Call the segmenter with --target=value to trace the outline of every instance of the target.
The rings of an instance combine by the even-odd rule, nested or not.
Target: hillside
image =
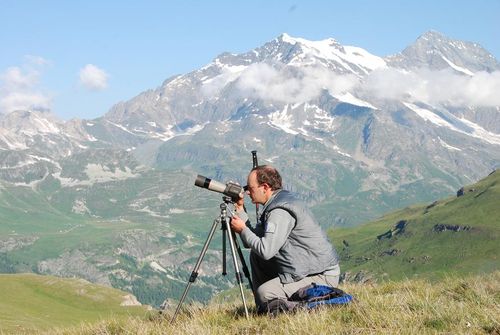
[[[252,314],[247,321],[242,312],[241,300],[236,299],[223,303],[213,303],[206,307],[197,304],[186,308],[179,316],[174,324],[169,324],[174,311],[169,310],[163,319],[130,318],[126,320],[107,319],[97,324],[88,324],[80,327],[53,329],[50,334],[84,335],[99,334],[113,335],[130,334],[156,335],[175,334],[268,334],[276,335],[285,334],[443,334],[500,334],[500,326],[498,315],[500,315],[500,271],[489,275],[458,278],[449,278],[441,282],[435,283],[419,279],[370,285],[354,284],[346,284],[341,287],[355,297],[355,302],[339,308],[326,308],[311,312],[301,312],[291,315],[281,315],[275,318]]]
[[[500,246],[498,242],[500,237],[500,170],[496,170],[487,177],[477,183],[463,187],[455,196],[433,202],[429,204],[413,206],[391,213],[375,221],[350,229],[335,229],[330,232],[330,237],[334,242],[341,256],[342,271],[346,273],[346,280],[364,281],[371,279],[402,279],[408,277],[417,277],[437,278],[454,274],[476,274],[492,272],[500,269]]]
[[[0,333],[11,333],[16,334],[65,326],[75,326],[83,322],[88,323],[94,323],[102,319],[113,318],[118,320],[131,316],[144,317],[148,312],[146,306],[141,306],[133,296],[125,292],[107,287],[96,285],[80,279],[63,279],[50,276],[43,276],[31,274],[0,274]]]

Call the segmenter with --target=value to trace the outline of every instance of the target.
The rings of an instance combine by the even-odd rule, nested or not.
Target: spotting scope
[[[239,198],[243,198],[244,194],[244,187],[232,182],[222,183],[203,176],[202,175],[198,175],[195,181],[195,186],[203,188],[229,196],[233,201],[237,201]]]

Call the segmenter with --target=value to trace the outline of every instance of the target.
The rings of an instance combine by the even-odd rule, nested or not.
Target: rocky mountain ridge
[[[459,89],[499,75],[500,65],[487,51],[473,43],[452,40],[436,32],[425,34],[400,54],[381,58],[358,47],[344,46],[332,39],[309,41],[284,34],[258,48],[242,54],[223,53],[201,69],[167,79],[159,88],[149,90],[128,101],[118,103],[105,115],[97,119],[61,121],[46,111],[17,111],[0,117],[0,218],[3,223],[0,268],[15,271],[34,271],[64,276],[83,275],[73,265],[89,270],[89,279],[133,291],[141,301],[152,304],[169,290],[179,290],[207,231],[207,221],[216,216],[218,195],[192,186],[196,175],[201,174],[223,182],[231,180],[243,183],[251,165],[250,150],[257,150],[260,164],[273,164],[281,170],[286,186],[306,200],[325,227],[354,225],[379,216],[384,212],[418,202],[429,201],[454,193],[461,185],[477,180],[500,165],[500,106],[487,90],[475,100],[466,94],[458,98]],[[219,267],[218,250],[208,260],[206,272]],[[221,281],[212,274],[204,283],[209,290],[215,290]],[[54,243],[59,235],[65,236],[65,244]],[[149,292],[160,291],[153,299]]]

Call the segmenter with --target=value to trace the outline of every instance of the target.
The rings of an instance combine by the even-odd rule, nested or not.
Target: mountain
[[[345,280],[361,281],[379,279],[402,279],[414,277],[425,278],[440,278],[454,274],[466,275],[471,274],[483,274],[493,272],[500,268],[500,247],[497,242],[500,237],[500,209],[498,205],[500,198],[500,170],[496,170],[487,177],[478,182],[458,189],[457,195],[422,205],[416,205],[388,214],[377,220],[351,229],[337,229],[330,232],[330,237],[339,247],[342,267],[345,272]]]
[[[0,117],[0,270],[4,272],[35,272],[60,276],[76,276],[133,292],[141,302],[159,306],[166,295],[176,298],[183,289],[213,219],[220,215],[220,195],[192,186],[198,173],[222,182],[237,181],[243,184],[252,165],[250,150],[258,150],[259,163],[276,165],[283,176],[286,188],[295,191],[309,204],[325,228],[354,226],[392,210],[420,202],[428,202],[453,194],[462,185],[475,182],[499,166],[500,158],[500,103],[488,83],[495,82],[500,66],[491,55],[477,44],[453,40],[436,32],[428,32],[399,54],[386,57],[375,56],[362,48],[342,45],[335,40],[310,41],[285,34],[243,54],[223,53],[199,70],[169,78],[159,87],[142,93],[130,100],[116,104],[108,113],[96,119],[62,121],[47,111],[16,111]],[[218,237],[203,263],[203,273],[194,289],[199,300],[208,299],[214,292],[232,285],[232,280],[220,276],[222,251]]]

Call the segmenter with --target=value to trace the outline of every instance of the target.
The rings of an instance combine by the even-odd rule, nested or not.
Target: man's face
[[[247,179],[247,184],[248,188],[247,193],[250,197],[252,201],[252,203],[257,204],[265,204],[267,200],[266,198],[265,189],[264,191],[265,186],[263,185],[259,185],[257,181],[256,171],[252,171],[249,175]]]

